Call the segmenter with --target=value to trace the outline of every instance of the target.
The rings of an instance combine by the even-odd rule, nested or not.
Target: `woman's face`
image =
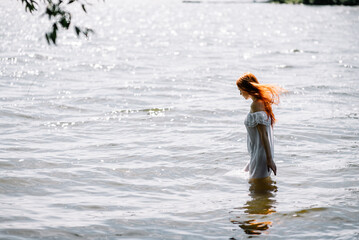
[[[250,96],[248,92],[244,91],[239,88],[240,93],[243,97],[243,98],[247,100]]]

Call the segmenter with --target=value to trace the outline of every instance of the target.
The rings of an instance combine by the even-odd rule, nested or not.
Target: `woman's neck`
[[[254,103],[255,102],[258,101],[258,98],[254,97],[256,96],[250,95],[250,97]]]

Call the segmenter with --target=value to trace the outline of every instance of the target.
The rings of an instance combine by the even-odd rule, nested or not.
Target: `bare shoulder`
[[[265,107],[263,101],[261,100],[255,100],[257,101],[253,101],[253,103],[251,105],[251,112],[265,111]]]

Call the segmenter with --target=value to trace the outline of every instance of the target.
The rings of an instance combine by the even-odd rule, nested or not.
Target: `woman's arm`
[[[258,124],[257,127],[261,140],[265,150],[267,159],[266,158],[268,170],[271,169],[273,170],[274,174],[275,176],[277,171],[276,166],[272,158],[271,152],[269,144],[268,135],[266,130],[266,126],[261,124]]]

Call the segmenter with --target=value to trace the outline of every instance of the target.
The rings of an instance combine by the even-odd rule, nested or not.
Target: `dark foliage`
[[[359,5],[359,0],[303,0],[303,4],[321,5],[346,5],[350,6]]]
[[[343,5],[352,6],[359,5],[359,0],[272,0],[272,2],[283,3],[303,4],[310,5]]]
[[[22,4],[25,5],[25,11],[32,13],[38,11],[39,3],[41,2],[46,5],[46,9],[42,16],[48,16],[49,20],[52,24],[50,32],[45,33],[45,37],[49,45],[50,44],[56,44],[56,42],[59,30],[64,29],[62,30],[67,30],[70,28],[72,21],[72,16],[71,12],[65,7],[69,5],[75,4],[79,5],[84,12],[87,13],[86,6],[90,4],[81,0],[21,0]],[[91,29],[74,25],[73,27],[75,34],[79,37],[82,35],[86,37],[90,34],[95,32]]]

